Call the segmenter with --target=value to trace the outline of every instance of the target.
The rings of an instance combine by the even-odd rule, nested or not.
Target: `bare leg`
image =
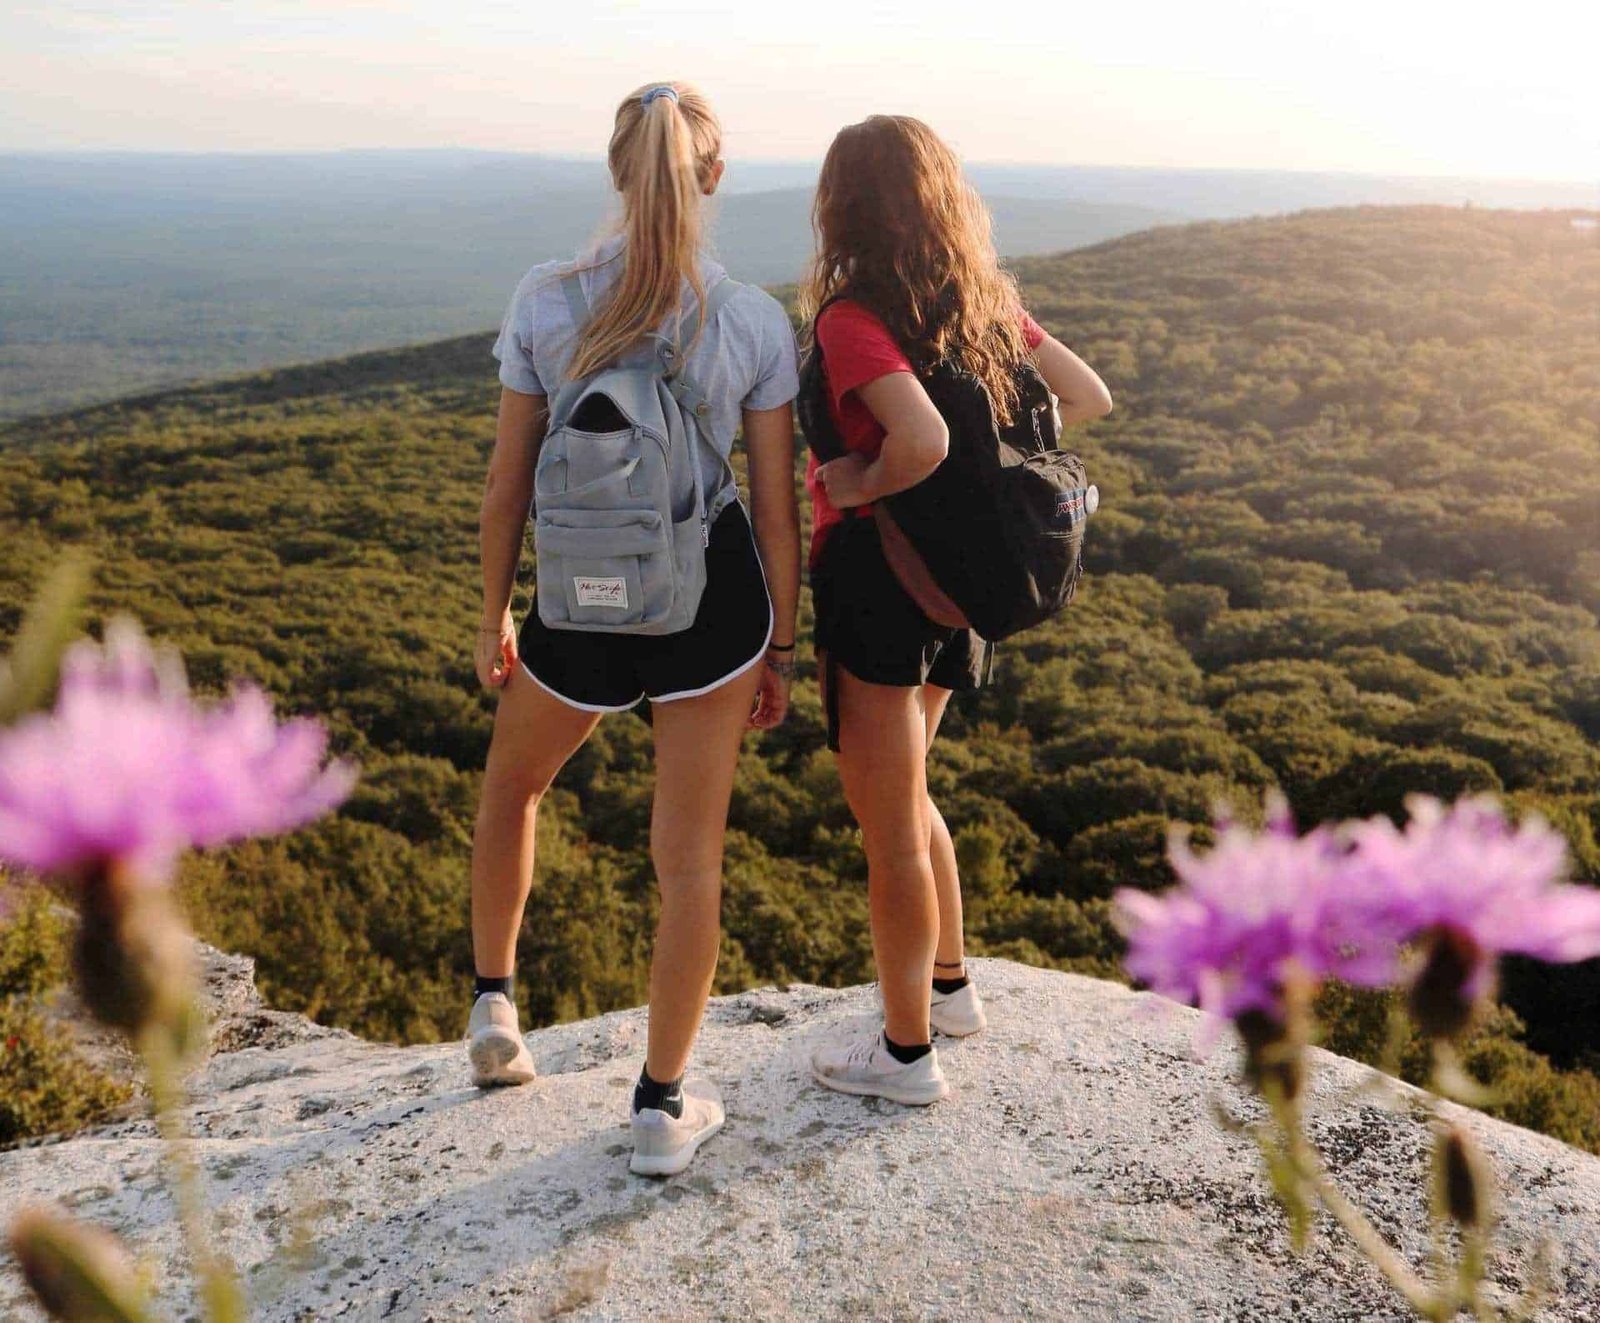
[[[840,724],[839,768],[845,795],[860,826],[867,858],[872,935],[888,1036],[898,1044],[913,1045],[930,1042],[929,1013],[934,955],[940,929],[930,850],[929,802],[926,789],[926,725],[921,688],[876,685],[862,681],[836,667]]]
[[[664,1084],[684,1074],[710,991],[718,956],[723,843],[728,809],[742,735],[747,728],[763,668],[757,666],[706,695],[655,705],[652,716],[656,754],[656,785],[651,828],[651,850],[662,902],[651,968],[647,1068],[651,1078]]]
[[[483,977],[506,977],[513,973],[517,938],[534,873],[536,813],[543,796],[557,772],[593,731],[599,715],[569,706],[543,689],[517,665],[501,693],[481,792],[474,836],[472,863],[472,929],[476,972]]]
[[[933,870],[939,917],[939,933],[935,957],[934,978],[959,978],[964,972],[963,908],[957,860],[950,832],[931,796],[928,803],[930,827],[930,856]],[[953,691],[938,686],[926,685],[922,689],[926,735],[926,747],[929,752]]]

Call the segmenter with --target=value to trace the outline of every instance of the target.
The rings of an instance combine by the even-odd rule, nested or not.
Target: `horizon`
[[[492,324],[516,280],[534,263],[579,250],[615,218],[615,199],[599,156],[484,148],[361,148],[296,151],[68,151],[0,153],[0,237],[16,254],[6,351],[0,357],[0,420],[47,412],[172,383],[445,338]],[[999,249],[1008,259],[1061,252],[1164,226],[1375,207],[1522,212],[1593,218],[1600,214],[1600,186],[1583,183],[1283,169],[987,162],[969,162],[968,177],[988,204]],[[809,214],[818,163],[734,158],[720,190],[707,242],[740,278],[763,284],[789,283],[803,267],[812,242]],[[83,380],[85,352],[99,364],[93,381]],[[373,213],[388,219],[376,236],[368,222]]]
[[[1337,9],[1279,0],[1220,0],[1201,11],[1173,0],[1142,0],[1072,13],[1071,23],[1045,24],[1027,10],[988,11],[976,31],[968,3],[932,0],[909,25],[897,6],[816,0],[801,31],[788,15],[707,0],[605,0],[564,14],[559,29],[508,0],[350,0],[244,0],[225,9],[183,0],[64,0],[19,4],[0,16],[0,152],[288,153],[348,150],[472,150],[592,158],[604,146],[617,100],[655,74],[701,85],[723,118],[729,159],[790,164],[818,161],[837,127],[886,108],[921,116],[972,163],[1097,168],[1272,171],[1568,183],[1600,179],[1600,88],[1589,56],[1600,39],[1600,12],[1575,13],[1563,0],[1525,0],[1513,25],[1441,4],[1349,0]]]
[[[521,158],[549,162],[604,166],[603,153],[546,151],[534,148],[486,147],[442,144],[417,146],[341,146],[306,148],[222,148],[114,147],[0,148],[0,160],[96,160],[142,158],[258,160],[348,158],[367,156],[464,156]],[[1204,164],[1159,165],[1109,161],[1064,160],[1054,161],[998,158],[964,158],[961,164],[968,169],[1011,169],[1044,172],[1119,172],[1153,174],[1209,174],[1284,175],[1440,183],[1458,182],[1583,188],[1593,190],[1600,206],[1600,177],[1475,173],[1452,171],[1395,171],[1359,168],[1316,168],[1259,165],[1247,166]],[[743,167],[820,168],[822,156],[726,156],[730,169]]]

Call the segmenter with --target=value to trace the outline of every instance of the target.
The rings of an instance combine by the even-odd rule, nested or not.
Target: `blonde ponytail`
[[[624,271],[576,342],[568,376],[575,379],[607,366],[677,312],[685,277],[699,300],[705,293],[697,261],[702,232],[701,198],[712,183],[721,147],[721,127],[704,96],[686,83],[649,84],[626,97],[618,108],[607,157],[613,180],[623,200]],[[683,353],[691,350],[703,327],[703,319]]]

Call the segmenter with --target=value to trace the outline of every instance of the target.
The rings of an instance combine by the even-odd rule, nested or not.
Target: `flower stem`
[[[1313,1145],[1305,1136],[1297,1108],[1284,1098],[1267,1095],[1282,1141],[1282,1151],[1304,1182],[1355,1243],[1358,1248],[1422,1318],[1442,1320],[1448,1317],[1443,1311],[1446,1302],[1434,1293],[1377,1231],[1365,1214],[1342,1193],[1327,1174]]]
[[[1327,1175],[1307,1145],[1301,1144],[1303,1152],[1298,1155],[1304,1173],[1323,1205],[1373,1264],[1419,1315],[1425,1318],[1444,1320],[1447,1316],[1443,1307],[1446,1303],[1435,1295],[1383,1238],[1362,1211],[1344,1195]]]
[[[1438,1259],[1445,1268],[1445,1229],[1452,1224],[1460,1225],[1460,1248],[1454,1263],[1449,1302],[1453,1310],[1464,1308],[1483,1323],[1495,1323],[1500,1313],[1482,1296],[1492,1224],[1490,1176],[1464,1132],[1446,1122],[1441,1097],[1454,1095],[1458,1100],[1476,1090],[1480,1104],[1482,1091],[1463,1069],[1451,1043],[1437,1039],[1432,1044],[1433,1074],[1426,1109],[1436,1136],[1436,1170],[1432,1220]]]
[[[1472,1312],[1475,1317],[1488,1323],[1497,1323],[1499,1313],[1483,1298],[1482,1287],[1487,1265],[1487,1237],[1480,1227],[1464,1230],[1457,1289],[1458,1297]]]
[[[194,1266],[208,1323],[246,1323],[244,1298],[231,1264],[213,1248],[206,1227],[206,1213],[199,1172],[194,1162],[181,1116],[184,1094],[181,1063],[171,1034],[158,1025],[139,1035],[139,1050],[145,1064],[157,1127],[163,1139],[173,1175],[173,1192],[182,1232]]]

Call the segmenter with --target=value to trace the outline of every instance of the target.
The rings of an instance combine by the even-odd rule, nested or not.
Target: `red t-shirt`
[[[816,323],[816,343],[826,366],[830,414],[848,451],[859,453],[869,460],[876,458],[886,432],[856,392],[860,387],[894,372],[913,372],[913,367],[882,321],[865,307],[851,300],[839,300],[823,310]],[[827,532],[842,521],[843,514],[832,506],[816,474],[820,462],[812,453],[807,466],[806,485],[812,501],[813,521],[810,561],[815,564]],[[1021,326],[1028,349],[1036,349],[1046,336],[1042,328],[1023,310]]]

